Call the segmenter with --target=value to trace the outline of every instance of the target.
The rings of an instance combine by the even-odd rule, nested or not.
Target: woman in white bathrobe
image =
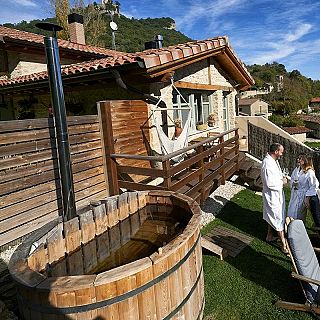
[[[284,178],[282,171],[278,162],[278,159],[282,154],[284,150],[282,145],[278,144],[272,144],[270,148],[269,152],[263,160],[261,168],[261,175],[263,186],[262,196],[263,200],[263,218],[268,224],[268,230],[266,238],[267,243],[274,240],[273,233],[273,229],[276,230],[282,243],[282,251],[287,254],[287,250],[284,235],[285,209],[285,199],[283,189],[283,184],[287,182]]]
[[[296,161],[298,165],[293,171],[291,175],[290,183],[291,187],[291,194],[287,215],[295,219],[300,219],[305,222],[307,210],[309,207],[316,225],[320,227],[320,211],[319,200],[317,196],[317,190],[319,187],[319,183],[315,175],[313,167],[312,158],[304,154],[300,154]]]

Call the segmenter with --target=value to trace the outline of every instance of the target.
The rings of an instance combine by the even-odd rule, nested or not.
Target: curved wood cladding
[[[15,252],[10,262],[9,270],[19,287],[19,307],[24,319],[58,319],[62,318],[75,319],[181,319],[192,320],[201,319],[204,305],[203,275],[200,236],[200,208],[193,199],[177,193],[156,191],[125,193],[96,203],[96,206],[64,224],[59,224],[54,227],[46,226],[26,240]],[[85,271],[90,269],[102,259],[111,254],[127,234],[123,230],[123,224],[127,217],[148,205],[158,206],[159,204],[177,208],[183,216],[189,216],[188,222],[181,234],[149,256],[101,273],[84,275]],[[78,248],[82,248],[82,252],[71,261],[72,253]],[[114,226],[120,226],[118,236],[111,232]],[[36,241],[41,244],[29,255],[30,250]],[[127,231],[131,232],[137,226],[132,221]],[[83,251],[87,243],[92,247],[87,252]],[[48,272],[55,274],[48,277]]]
[[[0,246],[27,234],[33,231],[59,216],[59,212],[62,208],[57,157],[53,118],[41,119],[10,121],[0,121]],[[100,127],[97,116],[67,117],[75,194],[77,208],[94,198],[107,196],[107,188],[104,175]]]

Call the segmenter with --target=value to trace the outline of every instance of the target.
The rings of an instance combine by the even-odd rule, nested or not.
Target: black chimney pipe
[[[42,29],[52,31],[54,36],[48,37],[44,37],[45,51],[46,52],[48,76],[51,95],[51,100],[55,122],[57,143],[59,159],[59,166],[63,203],[63,217],[64,221],[69,220],[76,216],[76,210],[74,194],[73,179],[69,147],[67,122],[66,119],[66,113],[63,88],[62,83],[60,59],[59,58],[59,50],[55,32],[62,30],[62,27],[49,23],[39,23],[35,25]]]
[[[158,48],[162,48],[163,46],[163,36],[161,35],[157,35],[154,37],[154,41],[156,42],[156,47]]]

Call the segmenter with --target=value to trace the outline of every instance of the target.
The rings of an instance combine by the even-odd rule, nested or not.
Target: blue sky
[[[118,0],[121,4],[121,13],[129,17],[141,18],[154,17],[171,17],[176,21],[177,29],[193,39],[205,39],[222,35],[227,35],[233,48],[244,63],[249,64],[263,64],[276,61],[285,65],[288,71],[295,69],[299,70],[302,74],[315,80],[320,80],[320,0],[287,0],[283,1],[265,0],[152,0]],[[8,22],[16,23],[22,20],[28,20],[53,16],[48,0],[0,0],[0,24]]]

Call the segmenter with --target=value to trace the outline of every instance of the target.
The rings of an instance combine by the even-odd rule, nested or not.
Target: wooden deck
[[[226,179],[230,178],[239,168],[240,161],[238,129],[233,129],[215,136],[206,138],[187,147],[171,154],[163,156],[145,156],[111,153],[106,155],[109,181],[110,194],[119,194],[123,189],[130,190],[148,190],[152,189],[173,191],[185,194],[202,203],[215,188],[224,183]],[[127,159],[134,160],[135,165],[127,166],[119,164],[121,159]],[[159,163],[159,168],[149,168],[143,167],[143,162]],[[185,155],[184,161],[174,165],[172,159],[180,155]],[[107,148],[108,151],[113,148]],[[191,152],[191,155],[186,155]]]

